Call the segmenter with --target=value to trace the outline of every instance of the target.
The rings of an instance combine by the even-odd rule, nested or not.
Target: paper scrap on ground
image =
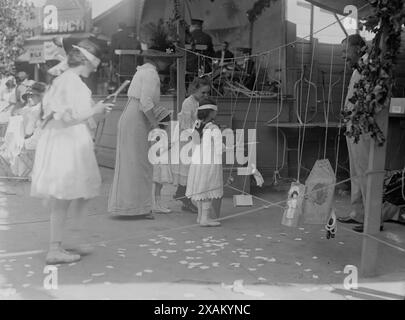
[[[94,273],[90,276],[95,277],[100,277],[105,275],[105,273]]]

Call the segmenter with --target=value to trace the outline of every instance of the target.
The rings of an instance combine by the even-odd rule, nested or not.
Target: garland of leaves
[[[402,27],[405,22],[405,6],[403,0],[368,0],[373,10],[373,14],[367,18],[365,25],[366,29],[376,34],[371,46],[368,50],[369,57],[367,62],[360,63],[360,68],[362,79],[355,85],[354,94],[350,102],[354,104],[353,110],[349,111],[347,110],[343,111],[343,116],[344,122],[347,126],[346,136],[354,138],[356,144],[359,140],[361,134],[370,133],[380,147],[387,140],[374,117],[382,110],[389,107],[392,90],[394,82],[394,68],[401,44],[401,37]]]
[[[255,22],[265,9],[270,7],[273,2],[277,2],[279,0],[257,0],[253,5],[252,9],[248,10],[247,13],[248,19],[250,23],[251,23]]]
[[[253,7],[247,11],[247,14],[249,22],[251,23],[255,22],[265,9],[271,6],[272,3],[280,0],[257,0],[253,5]],[[177,19],[179,18],[179,4],[178,0],[174,0],[174,18]],[[211,0],[212,3],[216,0]]]

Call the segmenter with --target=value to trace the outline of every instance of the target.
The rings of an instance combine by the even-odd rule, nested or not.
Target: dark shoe
[[[194,205],[191,203],[189,204],[184,204],[181,209],[184,211],[190,212],[196,214],[198,213],[198,208]]]
[[[350,217],[346,217],[342,218],[337,218],[338,221],[342,223],[351,224],[358,224],[359,222]]]
[[[150,220],[155,220],[155,218],[153,214],[154,213],[148,213],[150,214],[146,214],[144,217],[145,219]]]
[[[357,226],[356,226],[352,229],[357,232],[362,233],[364,232],[364,225],[362,224]],[[383,231],[384,229],[384,227],[382,226],[380,226],[380,231]]]

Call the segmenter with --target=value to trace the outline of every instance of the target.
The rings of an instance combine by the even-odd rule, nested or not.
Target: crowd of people
[[[44,199],[50,210],[50,244],[46,260],[47,264],[71,263],[78,260],[93,249],[87,245],[83,235],[87,202],[99,195],[102,179],[96,159],[91,124],[101,120],[111,111],[112,104],[93,101],[91,90],[85,82],[98,69],[103,58],[103,49],[91,38],[71,43],[61,40],[68,57],[55,69],[48,70],[52,73],[52,82],[47,84],[30,80],[24,71],[14,75],[1,71],[1,114],[13,140],[17,143],[16,134],[22,130],[25,148],[34,150],[31,176],[31,196]],[[183,203],[182,210],[197,214],[196,222],[203,227],[215,227],[221,224],[213,220],[219,216],[220,205],[223,192],[222,165],[189,163],[191,164],[152,163],[148,157],[151,145],[150,134],[154,129],[169,132],[172,124],[171,112],[160,105],[161,81],[158,72],[173,63],[173,55],[167,53],[166,48],[153,46],[142,52],[143,65],[138,66],[128,91],[128,102],[118,124],[117,151],[114,180],[111,187],[107,210],[113,215],[139,216],[148,219],[155,219],[155,213],[167,214],[172,211],[162,203],[162,188],[169,183],[178,187],[175,198]],[[206,129],[219,130],[214,121],[219,107],[208,98],[211,88],[211,81],[206,77],[198,77],[192,81],[189,97],[184,101],[177,130],[190,130],[189,142],[193,143],[192,157],[200,157],[204,152],[195,152]],[[78,244],[69,251],[63,247],[63,236],[66,226],[66,218],[70,208],[74,213],[74,226],[71,233]],[[167,152],[176,145],[180,148],[186,143],[182,141],[171,141],[168,147],[158,152]],[[6,159],[5,153],[15,149],[5,140],[0,149]],[[17,118],[21,120],[18,128],[14,123]]]
[[[97,42],[90,38],[68,46],[66,65],[49,85],[29,80],[26,73],[20,72],[14,76],[2,70],[0,86],[1,114],[7,122],[14,117],[22,118],[24,137],[27,147],[36,149],[32,172],[31,196],[47,200],[51,212],[50,245],[46,260],[48,264],[70,263],[80,260],[81,256],[93,249],[82,240],[87,201],[99,195],[102,180],[95,154],[91,123],[105,117],[111,110],[112,104],[93,101],[91,91],[84,81],[96,71],[102,62],[104,52]],[[197,214],[196,222],[202,227],[216,227],[221,225],[216,220],[220,214],[224,183],[222,166],[213,160],[207,164],[202,158],[205,153],[204,135],[220,131],[215,121],[219,106],[209,98],[212,83],[208,77],[196,77],[191,83],[189,95],[182,104],[177,130],[190,132],[189,140],[169,141],[167,147],[159,150],[160,155],[174,148],[181,148],[192,141],[192,161],[188,163],[151,163],[149,155],[151,145],[150,134],[155,130],[165,131],[170,136],[172,122],[171,112],[160,105],[161,83],[159,72],[173,64],[173,57],[165,48],[155,44],[142,52],[144,63],[136,68],[128,92],[128,101],[118,123],[116,158],[114,177],[108,200],[108,211],[113,215],[136,216],[148,219],[155,219],[155,213],[168,214],[172,211],[162,203],[162,188],[169,183],[177,187],[174,198],[182,202],[182,210]],[[358,36],[352,36],[345,40],[345,60],[351,64],[354,70],[345,107],[351,109],[350,100],[354,86],[360,80],[355,70],[358,59],[367,59],[362,50],[364,43]],[[366,169],[369,137],[362,137],[361,143],[355,144],[348,138],[351,175],[361,176]],[[352,214],[341,222],[362,222],[364,217],[365,181],[360,179],[352,179]],[[78,245],[71,251],[66,251],[62,245],[68,211],[72,206],[74,213],[74,232]],[[222,51],[215,56],[223,62],[233,54],[228,51],[228,44],[224,43]],[[205,50],[212,50],[209,40],[200,30],[193,30],[207,46]],[[216,152],[210,152],[211,157],[217,157]],[[223,145],[220,154],[226,149]]]

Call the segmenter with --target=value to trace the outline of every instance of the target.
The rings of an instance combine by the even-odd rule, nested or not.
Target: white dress
[[[222,164],[217,161],[214,161],[215,157],[220,158],[222,157],[222,152],[224,147],[222,143],[222,136],[218,136],[214,134],[214,139],[218,138],[221,143],[220,148],[213,148],[214,144],[210,141],[202,139],[200,151],[195,144],[193,149],[193,157],[188,176],[187,183],[186,196],[195,201],[218,199],[223,198],[223,173]],[[219,135],[221,135],[218,126],[212,123],[208,123],[203,130],[213,130]],[[205,161],[204,155],[208,148],[211,148],[211,161]]]
[[[197,110],[199,106],[199,102],[195,99],[193,95],[191,95],[185,99],[182,105],[182,109],[178,116],[179,126],[179,134],[184,130],[189,130],[193,129],[193,125],[197,119]],[[190,167],[190,165],[184,163],[180,160],[178,164],[172,164],[173,181],[174,185],[186,186]],[[177,141],[175,143],[179,144],[179,151],[189,142]]]
[[[45,117],[55,111],[54,119],[49,122],[42,132],[37,146],[32,178],[31,195],[35,197],[46,198],[52,197],[57,199],[70,200],[83,198],[88,199],[98,196],[101,183],[101,177],[94,151],[94,146],[89,129],[85,122],[74,125],[69,125],[59,118],[63,115],[69,114],[71,118],[76,119],[84,118],[91,114],[93,103],[90,90],[77,74],[70,70],[68,70],[55,79],[52,86],[45,95],[43,103]]]

